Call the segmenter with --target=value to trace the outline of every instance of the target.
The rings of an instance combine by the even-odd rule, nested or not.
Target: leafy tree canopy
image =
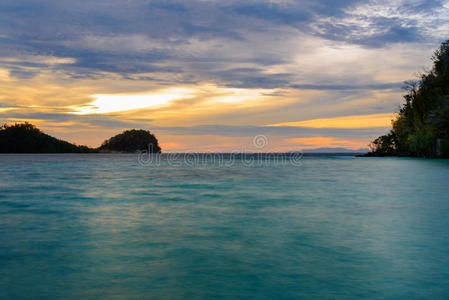
[[[161,149],[155,136],[148,131],[144,130],[128,130],[107,140],[97,149],[93,149],[86,146],[79,146],[56,138],[46,134],[32,124],[27,122],[23,123],[17,123],[13,125],[6,125],[0,126],[0,153],[88,153],[102,151],[108,152],[112,151],[123,152],[134,152],[144,150],[154,153],[160,153]]]
[[[449,40],[442,43],[439,49],[436,50],[432,58],[433,62],[433,66],[431,70],[423,74],[415,81],[406,82],[406,87],[407,93],[404,97],[405,102],[399,111],[397,118],[392,121],[392,128],[389,133],[374,140],[370,146],[372,151],[370,155],[393,155],[408,156],[431,157],[449,157]]]
[[[103,143],[99,149],[104,150],[125,152],[148,151],[151,153],[160,153],[161,149],[155,136],[149,131],[132,129],[133,130],[127,130],[122,133],[115,136],[103,142]]]
[[[8,126],[6,124],[0,127],[0,153],[83,153],[94,152],[96,151],[85,146],[79,146],[50,136],[42,132],[32,124],[26,122],[24,123],[16,124]]]

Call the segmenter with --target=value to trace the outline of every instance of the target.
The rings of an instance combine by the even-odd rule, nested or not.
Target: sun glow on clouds
[[[278,127],[281,126],[308,127],[313,128],[340,128],[344,129],[361,128],[368,128],[387,127],[391,126],[391,121],[395,115],[388,113],[386,114],[355,115],[342,117],[328,118],[316,119],[294,122],[289,122],[266,125],[268,126]]]
[[[114,112],[127,111],[161,106],[169,104],[173,100],[190,98],[194,96],[194,90],[185,88],[174,88],[151,93],[129,94],[100,94],[90,95],[96,100],[94,100],[86,105],[76,107],[72,106],[70,108],[74,110],[72,113],[81,115],[92,114],[105,114]]]
[[[210,105],[214,108],[226,103],[234,104],[237,103],[243,103],[248,104],[255,100],[259,100],[267,95],[276,91],[272,89],[254,89],[228,88],[218,87],[214,85],[208,84],[192,87],[173,88],[144,93],[127,94],[123,93],[119,94],[96,94],[90,95],[94,100],[86,104],[77,106],[70,106],[71,113],[80,115],[95,114],[106,114],[116,112],[135,111],[140,109],[155,108],[163,108],[177,100],[196,98],[201,103]]]
[[[227,95],[223,96],[216,97],[212,100],[215,102],[230,103],[243,102],[256,99],[262,96],[271,92],[273,92],[273,90],[261,89],[245,89],[229,88],[227,89],[223,89],[224,91]]]

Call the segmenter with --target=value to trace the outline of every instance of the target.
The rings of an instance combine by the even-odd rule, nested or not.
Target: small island
[[[107,152],[111,151],[116,152],[130,152],[147,151],[150,153],[160,153],[161,149],[155,136],[149,131],[132,129],[133,130],[127,130],[122,133],[115,136],[103,142],[103,144],[97,149],[102,152]]]
[[[432,157],[449,158],[449,40],[442,44],[438,50],[436,50],[432,58],[433,62],[433,68],[420,76],[419,80],[406,82],[407,93],[404,97],[405,101],[396,118],[392,122],[392,130],[387,134],[379,137],[370,144],[371,152],[363,156],[393,156]]]
[[[134,129],[125,131],[107,140],[98,148],[91,148],[87,146],[81,146],[62,140],[56,138],[44,133],[35,126],[27,122],[23,123],[17,123],[13,125],[4,125],[0,127],[0,153],[100,153],[132,153],[142,151],[146,151],[150,153],[159,153],[162,152],[157,139],[150,131],[144,130],[138,130]]]

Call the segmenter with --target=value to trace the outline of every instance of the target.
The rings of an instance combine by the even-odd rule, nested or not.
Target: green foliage
[[[390,134],[382,136],[381,136],[376,139],[369,145],[371,149],[371,151],[376,153],[380,155],[388,155],[396,152],[395,142],[394,141],[394,137],[392,133],[390,133]]]
[[[79,146],[50,136],[44,133],[33,125],[27,122],[8,126],[7,124],[0,126],[0,153],[88,153],[97,152],[100,150],[126,152],[133,152],[141,150],[146,150],[155,153],[160,153],[161,149],[155,136],[148,131],[142,130],[128,130],[105,141],[99,149],[92,149],[86,146]]]
[[[440,156],[442,157],[449,158],[449,140],[441,140],[440,145]]]
[[[96,151],[85,146],[78,146],[65,141],[54,138],[42,132],[32,124],[26,122],[24,123],[16,124],[9,126],[6,124],[0,127],[0,153],[82,153],[93,152]]]
[[[412,81],[406,82],[406,87],[407,93],[404,97],[405,101],[398,114],[398,118],[393,121],[393,127],[389,134],[379,137],[371,143],[372,154],[377,155],[407,155],[424,157],[445,156],[446,141],[449,141],[449,40],[442,44],[438,50],[436,50],[432,58],[434,64],[432,69],[426,73],[421,75],[418,81]],[[442,144],[437,147],[437,143]],[[443,150],[437,148],[445,148]]]
[[[424,157],[428,157],[432,156],[434,152],[434,148],[436,140],[434,135],[430,132],[423,129],[413,133],[408,136],[409,147],[412,153],[413,153],[417,156]]]
[[[151,153],[160,153],[161,149],[156,138],[150,131],[132,129],[134,130],[128,130],[109,139],[105,141],[99,149],[101,150],[114,151],[125,152],[148,151]]]

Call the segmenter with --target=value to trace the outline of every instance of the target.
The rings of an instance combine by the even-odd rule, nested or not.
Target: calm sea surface
[[[210,157],[195,161],[174,163],[164,158],[156,164],[140,164],[136,155],[0,155],[0,299],[88,299],[92,298],[113,299],[198,299],[212,298],[229,299],[358,298],[449,299],[449,161],[399,158],[306,157],[300,163],[260,163],[257,159],[250,163],[241,160],[213,162]]]

